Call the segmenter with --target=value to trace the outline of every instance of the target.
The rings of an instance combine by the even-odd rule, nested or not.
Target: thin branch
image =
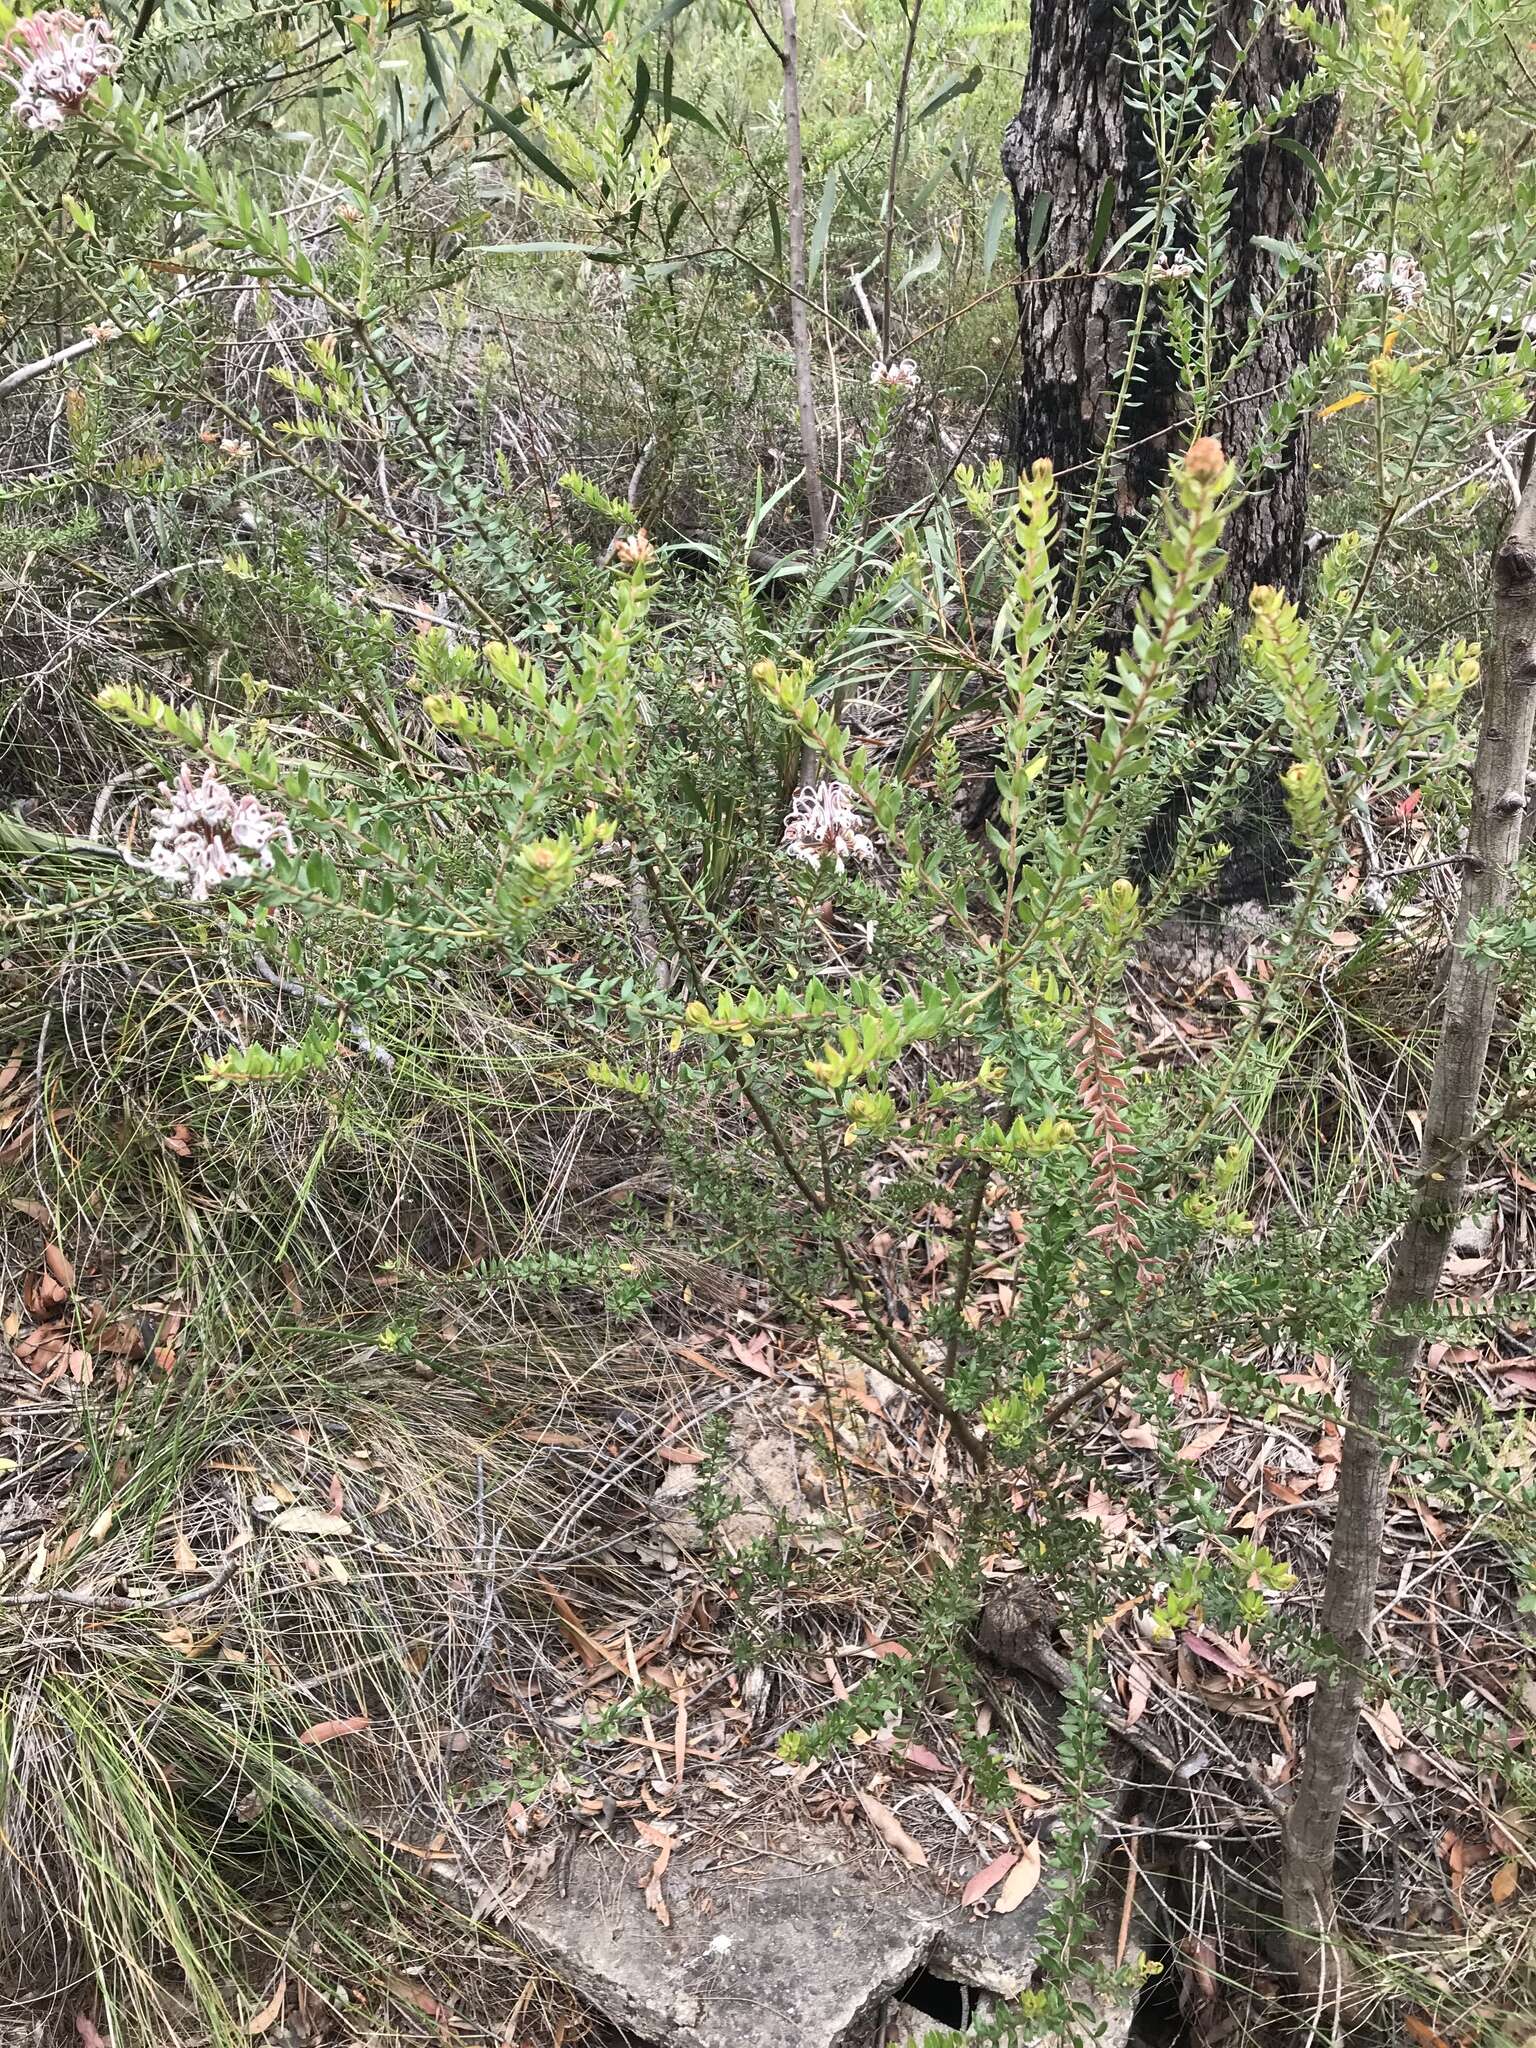
[[[904,139],[909,87],[923,0],[907,0],[907,30],[896,100],[886,188],[882,267],[883,271],[882,316],[879,335],[882,362],[889,362],[891,353],[890,338],[892,304],[892,258],[895,222],[895,194]]]

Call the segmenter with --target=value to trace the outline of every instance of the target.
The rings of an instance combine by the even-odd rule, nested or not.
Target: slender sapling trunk
[[[1499,969],[1466,948],[1472,928],[1510,902],[1520,848],[1536,697],[1536,443],[1528,443],[1520,503],[1493,565],[1493,638],[1483,663],[1481,719],[1460,903],[1410,1215],[1397,1245],[1370,1352],[1352,1368],[1336,1518],[1320,1620],[1330,1664],[1319,1676],[1303,1763],[1283,1843],[1283,1902],[1295,1966],[1304,1990],[1321,2011],[1341,2000],[1347,1986],[1343,1951],[1339,1943],[1335,1864],[1340,1823],[1350,1785],[1382,1556],[1390,1457],[1382,1431],[1383,1387],[1401,1385],[1417,1367],[1422,1340],[1416,1329],[1433,1303],[1461,1203],[1499,993]]]

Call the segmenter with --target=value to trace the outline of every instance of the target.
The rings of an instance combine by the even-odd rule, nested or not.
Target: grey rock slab
[[[1047,1899],[1039,1890],[1008,1915],[982,1914],[952,1904],[937,1922],[926,1965],[936,1975],[1013,2000],[1030,1988],[1039,1958],[1040,1926]]]
[[[660,1889],[670,1926],[647,1905],[644,1878],[656,1853],[582,1842],[565,1862],[564,1875],[544,1881],[516,1910],[516,1932],[544,1950],[554,1971],[599,2011],[643,2040],[674,2048],[855,2048],[881,2004],[923,1967],[994,1988],[1028,1985],[1041,1909],[1033,1898],[992,1928],[958,1908],[921,1875],[895,1867],[854,1865],[851,1837],[828,1828],[785,1831],[771,1847],[744,1849],[715,1841],[681,1847],[673,1853]]]

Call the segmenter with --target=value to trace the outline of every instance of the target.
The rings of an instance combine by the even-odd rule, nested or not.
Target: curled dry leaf
[[[1403,2026],[1407,2037],[1421,2048],[1450,2048],[1450,2044],[1428,2021],[1415,2014],[1404,2015]]]
[[[247,2033],[254,2038],[268,2031],[282,2014],[286,2000],[287,1982],[285,1972],[280,1972],[275,1989],[269,2000],[247,2021]]]
[[[362,1732],[370,1726],[370,1717],[364,1713],[352,1716],[324,1721],[312,1725],[300,1733],[297,1739],[300,1745],[317,1746],[339,1738]]]
[[[1041,1874],[1042,1858],[1040,1845],[1037,1839],[1027,1843],[1003,1881],[992,1907],[994,1915],[1003,1915],[1013,1912],[1036,1888]]]
[[[972,1875],[962,1891],[961,1904],[967,1907],[977,1906],[1009,1874],[1018,1860],[1017,1852],[1009,1851],[999,1855]]]
[[[885,1842],[909,1864],[915,1867],[926,1867],[928,1863],[927,1852],[905,1829],[892,1810],[870,1794],[860,1789],[856,1796],[867,1817]]]

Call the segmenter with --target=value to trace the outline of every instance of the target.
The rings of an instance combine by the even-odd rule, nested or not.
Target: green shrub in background
[[[176,1295],[202,1376],[173,1426],[157,1411],[132,1485],[98,1452],[81,1503],[149,1530],[230,1430],[302,1405],[310,1376],[371,1423],[405,1397],[313,1332],[363,1329],[388,1362],[411,1357],[414,1303],[471,1266],[536,1305],[580,1287],[621,1327],[645,1311],[649,1286],[559,1239],[560,1131],[599,1124],[655,1169],[614,1223],[618,1251],[681,1236],[698,1258],[766,1277],[784,1310],[853,1350],[828,1296],[858,1303],[868,1359],[938,1409],[970,1468],[968,1561],[1002,1540],[1065,1586],[1084,1640],[1117,1600],[1284,1640],[1286,1563],[1229,1530],[1196,1469],[1165,1456],[1164,1549],[1143,1568],[1090,1578],[1062,1420],[1108,1358],[1139,1416],[1167,1417],[1169,1376],[1200,1371],[1245,1413],[1276,1400],[1255,1353],[1358,1350],[1403,1194],[1395,1149],[1356,1141],[1380,1111],[1371,1062],[1423,1069],[1422,1041],[1374,1005],[1371,976],[1412,950],[1419,877],[1372,867],[1371,804],[1410,802],[1450,848],[1464,808],[1460,699],[1476,673],[1482,558],[1536,356],[1504,18],[1469,8],[1419,22],[1388,8],[1319,43],[1352,125],[1318,219],[1292,253],[1333,295],[1336,331],[1292,399],[1324,411],[1324,545],[1307,605],[1259,590],[1243,620],[1210,611],[1235,480],[1217,439],[1194,439],[1139,555],[1104,565],[1061,517],[1050,466],[1008,478],[988,402],[1013,314],[993,162],[1022,22],[1007,7],[934,9],[894,195],[898,378],[871,379],[898,34],[880,7],[819,13],[806,31],[811,250],[835,518],[819,553],[796,526],[776,71],[736,7],[447,13],[365,5],[334,21],[159,10],[79,105],[0,142],[13,353],[0,567],[13,602],[4,666],[6,776],[27,809],[10,830],[7,1032],[68,1113],[4,1166],[56,1237],[124,1258],[129,1294]],[[167,1966],[216,2038],[236,2039],[253,1915],[214,1814],[222,1772],[262,1781],[265,1871],[320,1829],[328,1884],[370,1876],[380,1928],[401,1908],[378,1864],[280,1765],[299,1710],[242,1690],[239,1744],[197,1692],[164,1725],[197,1759],[196,1827],[183,1838],[154,1751],[123,1747],[162,1650],[106,1705],[95,1677],[43,1665],[8,1750],[68,1722],[79,1747],[46,1858],[110,1836],[87,1881],[55,1892],[128,2041],[167,2026]],[[1242,1027],[1203,1062],[1136,1066],[1134,949],[1208,887],[1234,807],[1278,760],[1298,864]],[[1388,1419],[1406,1469],[1496,1511],[1522,1542],[1529,1502],[1477,1417],[1448,1440],[1401,1397]],[[942,1236],[949,1287],[917,1323],[889,1298],[871,1244],[922,1227]],[[1022,1220],[1028,1288],[1005,1319],[972,1327],[977,1252],[1001,1210]],[[1278,1104],[1316,1134],[1293,1214],[1255,1219],[1256,1165]],[[1088,1662],[1064,1743],[1077,1803],[1062,1853],[1087,1852],[1105,1765]],[[1205,278],[1162,283],[1197,411]],[[1122,644],[1106,644],[1072,569],[1142,592]],[[1086,1921],[1063,1894],[1059,1976],[1035,2020],[1053,2026]],[[1339,873],[1359,861],[1358,947],[1335,961]],[[1486,935],[1521,986],[1532,959],[1528,914]],[[382,1266],[416,1293],[384,1319],[367,1285]],[[1178,800],[1172,856],[1147,873],[1147,833]],[[425,1729],[445,1700],[405,1688],[401,1714]],[[376,1613],[364,1632],[397,1648],[410,1624]],[[936,1600],[928,1649],[942,1655],[956,1616]],[[343,1663],[361,1625],[340,1612],[329,1649]],[[97,1827],[80,1815],[123,1756]],[[45,1801],[14,1773],[36,1839]]]

